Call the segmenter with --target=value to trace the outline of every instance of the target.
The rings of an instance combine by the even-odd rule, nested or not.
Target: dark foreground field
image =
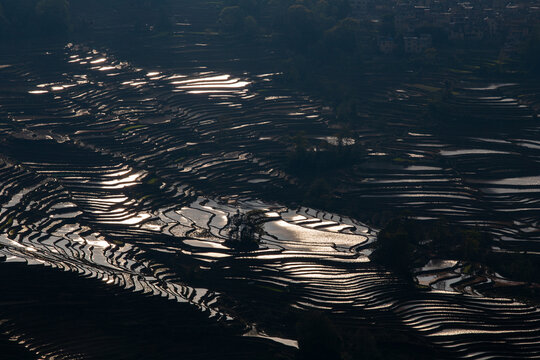
[[[241,337],[241,327],[219,325],[192,306],[171,301],[159,297],[140,295],[108,285],[98,279],[82,279],[78,275],[40,266],[29,266],[22,264],[1,264],[0,286],[3,290],[0,317],[10,319],[2,321],[0,328],[4,335],[0,344],[1,358],[6,360],[47,358],[51,354],[59,354],[60,358],[75,358],[80,357],[96,359],[252,359],[255,353],[261,359],[294,358],[294,349],[265,340],[249,337]],[[23,344],[17,344],[17,338],[25,340]]]

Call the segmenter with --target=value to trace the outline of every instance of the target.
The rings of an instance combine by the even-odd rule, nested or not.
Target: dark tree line
[[[170,30],[170,23],[169,0],[116,0],[112,1],[102,0],[0,0],[0,39],[13,40],[30,37],[59,36],[91,30],[94,22],[114,17],[115,21],[134,28],[136,30],[146,27],[151,27],[157,30]]]
[[[63,34],[69,31],[71,24],[70,4],[68,0],[0,0],[0,33],[2,37],[11,37],[25,35],[36,35]]]
[[[540,283],[540,265],[537,255],[524,253],[509,253],[493,251],[491,247],[493,240],[491,235],[478,229],[461,227],[442,221],[428,222],[415,220],[404,217],[391,220],[382,229],[378,236],[377,246],[371,257],[374,261],[384,265],[405,279],[412,280],[413,269],[423,266],[430,258],[451,258],[463,261],[469,264],[464,272],[482,274],[483,265],[512,280],[530,283]],[[523,294],[529,299],[538,299],[537,289],[533,287]]]
[[[276,71],[283,72],[282,81],[303,89],[307,89],[326,100],[335,108],[341,107],[339,121],[353,122],[357,120],[354,102],[357,97],[355,93],[362,87],[363,78],[359,70],[375,51],[373,39],[376,35],[376,30],[370,22],[361,21],[352,17],[349,0],[227,0],[223,4],[218,23],[222,34],[232,34],[239,37],[244,41],[248,41],[265,46],[269,46],[281,52],[281,61],[276,64]]]
[[[281,0],[227,0],[221,12],[218,23],[223,32],[242,34],[248,37],[259,36],[270,38],[276,43],[283,45],[303,55],[312,55],[317,54],[323,56],[325,62],[342,54],[335,54],[329,56],[328,52],[341,52],[350,55],[359,49],[364,25],[359,21],[350,17],[350,6],[348,0],[333,0],[303,1]]]

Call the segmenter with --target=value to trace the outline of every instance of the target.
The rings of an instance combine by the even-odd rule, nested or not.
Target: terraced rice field
[[[390,273],[371,264],[367,256],[378,232],[355,219],[305,207],[292,208],[270,201],[268,193],[294,190],[298,181],[284,170],[287,156],[284,138],[302,131],[310,138],[333,139],[319,101],[279,86],[271,72],[250,72],[243,59],[232,59],[222,46],[202,42],[198,35],[191,35],[169,52],[175,57],[157,66],[138,66],[123,59],[121,53],[92,43],[46,45],[16,48],[0,55],[0,168],[0,261],[7,274],[32,274],[17,281],[3,280],[11,295],[0,298],[0,330],[4,337],[28,350],[36,358],[74,359],[136,358],[129,322],[151,324],[154,319],[182,321],[184,326],[165,334],[147,358],[169,358],[182,353],[190,358],[252,358],[253,354],[276,351],[291,359],[298,342],[294,330],[272,322],[289,309],[327,310],[341,326],[376,326],[413,334],[440,351],[441,357],[476,359],[540,358],[540,314],[538,309],[508,299],[486,298],[473,289],[459,291],[447,277],[423,279],[433,290],[413,292]],[[420,129],[415,110],[422,107],[422,90],[412,85],[373,94],[366,102],[366,113],[392,119],[384,128],[367,128],[356,140],[369,149],[365,161],[343,173],[340,195],[366,204],[366,208],[408,209],[419,218],[447,217],[456,222],[483,226],[497,236],[499,251],[538,251],[539,167],[538,125],[531,116],[535,103],[519,101],[510,95],[519,85],[462,84],[453,100],[471,118],[492,114],[483,127],[450,126],[451,131]],[[118,322],[119,334],[102,333],[92,327],[89,314],[81,314],[80,333],[68,333],[80,308],[60,297],[56,307],[40,308],[25,300],[27,293],[48,291],[34,284],[36,278],[52,287],[65,280],[68,299],[103,302],[115,310],[107,321]],[[267,215],[259,251],[239,252],[226,246],[227,226],[234,213],[258,209]],[[457,263],[448,261],[433,267],[454,268]],[[49,277],[39,277],[33,269],[40,267]],[[193,25],[178,23],[179,34]],[[198,336],[198,342],[182,343],[182,339]],[[211,340],[218,348],[201,350]],[[144,335],[137,342],[145,350]],[[85,285],[96,291],[85,294]]]
[[[366,143],[373,145],[372,159],[367,161],[346,181],[349,186],[346,193],[356,192],[358,196],[371,202],[376,207],[384,204],[413,211],[415,215],[425,218],[447,218],[467,225],[484,226],[495,235],[499,242],[496,246],[506,250],[537,252],[539,248],[538,213],[539,171],[538,124],[533,115],[538,108],[537,100],[519,101],[511,97],[527,89],[517,84],[492,84],[480,86],[461,82],[456,94],[449,102],[456,111],[452,123],[419,129],[417,117],[411,116],[410,107],[421,109],[422,101],[417,88],[399,89],[399,98],[393,97],[394,93],[388,94],[391,106],[380,108],[379,115],[395,121],[387,125],[386,133],[375,133],[369,128],[366,132]],[[421,117],[421,110],[415,115]]]

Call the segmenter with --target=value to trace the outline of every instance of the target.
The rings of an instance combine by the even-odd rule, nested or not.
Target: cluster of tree
[[[8,38],[12,38],[15,36],[39,34],[40,35],[53,35],[64,34],[69,31],[71,24],[70,4],[68,0],[0,0],[0,31],[1,37]]]
[[[228,245],[236,249],[245,250],[252,250],[257,249],[261,237],[264,233],[263,225],[265,220],[264,211],[252,210],[245,214],[238,212],[231,218],[229,224],[227,245]]]
[[[490,267],[502,275],[513,280],[540,284],[540,256],[536,254],[516,253],[488,253],[487,255],[486,262]]]
[[[379,233],[376,248],[371,257],[375,261],[386,266],[394,271],[405,279],[412,280],[412,269],[423,266],[430,258],[438,257],[451,258],[466,261],[473,265],[471,270],[482,275],[485,271],[480,264],[484,264],[490,269],[512,280],[530,283],[540,283],[540,265],[539,256],[534,254],[495,252],[491,250],[492,238],[488,233],[470,228],[462,228],[440,221],[428,222],[414,220],[402,217],[391,220]]]
[[[316,1],[310,0],[303,1],[287,0],[226,0],[220,15],[219,22],[223,31],[232,32],[239,32],[252,30],[252,25],[256,26],[258,30],[265,34],[286,34],[291,35],[293,41],[304,40],[314,40],[322,35],[324,31],[335,25],[337,21],[344,18],[348,15],[350,8],[347,0],[320,0]]]
[[[460,228],[445,222],[439,221],[429,222],[410,219],[405,217],[391,220],[379,233],[376,248],[371,257],[374,261],[383,264],[405,278],[411,279],[412,269],[423,266],[431,256],[441,256],[470,261],[483,261],[488,254],[492,240],[489,234],[474,229]]]
[[[233,33],[263,41],[271,41],[274,46],[288,51],[287,60],[284,66],[287,81],[304,82],[316,74],[327,72],[333,73],[338,70],[342,72],[358,64],[358,60],[364,55],[363,49],[371,44],[371,24],[350,17],[350,6],[348,0],[228,0],[222,10],[218,21],[222,31],[226,33]]]

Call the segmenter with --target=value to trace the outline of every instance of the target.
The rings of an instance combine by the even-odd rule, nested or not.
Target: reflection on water
[[[272,221],[265,224],[265,229],[280,240],[292,240],[309,244],[309,243],[324,244],[331,246],[352,248],[352,246],[359,245],[368,241],[368,238],[360,235],[345,234],[329,232],[324,232],[312,229],[308,226],[304,227],[297,225],[288,223],[282,220]],[[340,225],[333,222],[332,225]]]
[[[519,84],[515,83],[501,83],[499,84],[492,84],[482,87],[478,87],[466,88],[466,90],[480,91],[495,90],[499,89],[503,87],[516,86]]]
[[[482,154],[510,154],[507,152],[494,150],[482,149],[462,149],[458,150],[441,150],[440,155],[447,156],[467,155]]]
[[[298,341],[294,340],[286,339],[278,337],[273,336],[269,336],[263,332],[258,331],[255,327],[253,327],[248,332],[244,334],[244,336],[251,337],[256,337],[260,338],[267,339],[283,344],[287,346],[293,347],[298,349]]]

